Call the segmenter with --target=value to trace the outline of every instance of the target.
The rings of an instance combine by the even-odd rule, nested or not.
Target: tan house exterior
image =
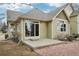
[[[12,23],[15,28],[16,32],[17,32],[21,35],[18,37],[22,40],[35,39],[48,39],[46,38],[50,39],[54,39],[59,35],[61,34],[68,35],[66,34],[70,35],[70,27],[71,20],[69,19],[71,19],[70,16],[73,11],[72,6],[71,8],[71,4],[67,4],[63,6],[54,11],[52,11],[49,13],[45,13],[37,9],[34,9],[29,12],[27,13],[29,14],[24,14],[17,12],[9,10],[7,12],[7,19],[8,23],[7,21],[8,25],[8,29],[9,28],[13,26],[11,25]],[[71,23],[71,26],[75,26],[76,28],[76,25],[74,24],[72,25]],[[29,27],[29,31],[27,33],[27,31]],[[72,33],[72,31],[75,32],[75,30],[73,30],[71,31]],[[71,18],[76,19],[74,17]],[[32,25],[27,25],[30,24]]]
[[[79,34],[79,11],[76,11],[72,13],[70,19],[71,17],[70,25],[71,23],[71,29],[70,27],[71,31],[71,34]]]

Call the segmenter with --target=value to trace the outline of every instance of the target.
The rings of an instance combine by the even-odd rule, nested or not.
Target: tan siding
[[[70,26],[67,18],[63,10],[56,18],[53,22],[53,34],[54,38],[58,36],[56,35],[65,34],[70,34]],[[64,21],[65,25],[66,23],[66,31],[64,32],[58,31],[57,28],[57,22],[61,20]]]
[[[20,29],[21,27],[21,40],[24,40],[24,32],[25,34],[24,29],[24,20],[21,20],[21,24],[20,22],[21,25]]]
[[[11,25],[10,26],[11,22],[8,22],[8,29],[10,29]],[[11,35],[11,34],[9,30],[8,31],[9,38]]]
[[[77,16],[73,16],[72,18],[71,16],[70,25],[70,34],[77,33]]]
[[[48,38],[52,38],[52,22],[48,22]]]
[[[20,22],[18,23],[17,23],[16,27],[17,25],[17,32],[21,32],[21,26]]]
[[[77,32],[79,35],[79,14],[77,17]]]
[[[47,31],[48,33],[48,23],[44,22],[40,22],[40,38],[47,38],[48,36]]]
[[[64,11],[63,11],[56,17],[58,18],[67,20],[67,18],[65,14],[64,15]]]
[[[64,34],[69,34],[69,24],[67,20],[56,18],[53,22],[53,35],[55,39],[57,36],[57,35]],[[58,20],[63,20],[66,25],[66,31],[64,32],[58,31],[57,28],[57,21],[60,21]]]

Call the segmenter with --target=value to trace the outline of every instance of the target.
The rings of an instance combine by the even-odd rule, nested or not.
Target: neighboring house
[[[73,9],[71,5],[72,4],[67,4],[63,6],[59,8],[58,8],[54,11],[49,12],[51,13],[45,13],[37,9],[34,9],[29,12],[26,14],[21,13],[9,10],[7,12],[7,19],[8,23],[7,21],[8,25],[8,28],[12,28],[11,27],[15,28],[16,32],[19,32],[20,34],[20,36],[19,36],[21,40],[34,39],[48,39],[46,38],[52,39],[56,38],[58,35],[63,36],[61,35],[66,35],[66,34],[70,35],[70,18],[72,11],[73,13]]]

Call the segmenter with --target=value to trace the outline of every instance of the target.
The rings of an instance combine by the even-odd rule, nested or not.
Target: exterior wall
[[[53,21],[49,21],[51,22],[48,22],[48,38],[52,39],[52,30],[53,32],[52,26],[53,22],[52,24]]]
[[[22,29],[23,31],[24,38],[26,40],[32,38],[33,39],[34,38],[34,39],[46,39],[46,38],[51,38],[51,22],[44,22],[44,21],[36,21],[39,22],[39,36],[36,37],[25,37],[25,23],[27,22],[27,19],[23,21],[23,26],[22,26],[24,29]],[[32,20],[32,21],[35,21],[35,20]],[[48,28],[48,27],[50,27]],[[49,29],[50,28],[50,29]],[[49,32],[48,32],[49,31]]]
[[[46,22],[40,22],[40,36],[41,40],[43,38],[48,38],[48,23]]]
[[[24,20],[21,20],[20,24],[22,25],[20,25],[21,31],[21,40],[24,40],[24,36],[25,38],[24,33],[25,35],[24,28]]]
[[[79,14],[77,17],[77,32],[79,35]]]
[[[58,18],[56,18],[53,22],[53,38],[56,38],[58,34],[59,35],[64,34],[64,35],[69,34],[69,29],[70,31],[69,26],[69,24],[67,20],[62,19]],[[64,32],[58,31],[57,28],[57,22],[61,20],[64,21],[65,25],[66,23],[66,31]]]
[[[21,21],[17,23],[16,24],[16,30],[19,36],[20,41],[21,39],[21,35],[22,37],[21,30],[22,32],[21,28],[22,24],[21,26]]]
[[[17,32],[21,32],[21,23],[19,23],[21,22],[17,23],[16,28],[17,28]]]
[[[8,34],[10,38],[12,34],[11,34],[9,30],[11,28],[11,24],[10,26],[11,22],[8,22],[7,26],[8,24]]]
[[[64,10],[65,12],[68,16],[69,17],[73,11],[73,10],[69,4]]]
[[[52,23],[53,23],[52,28],[53,26],[52,30],[53,29],[52,33],[53,32],[52,36],[53,34],[53,38],[56,38],[59,34],[61,37],[61,33],[63,35],[70,34],[70,22],[69,24],[68,19],[65,13],[64,12],[65,11],[60,12],[58,16],[57,15],[56,19],[54,19]],[[59,30],[57,29],[59,28],[57,28],[59,24],[57,23],[60,21],[64,21],[64,24],[66,24],[66,31],[62,32]],[[68,8],[69,8],[69,7],[68,6]]]
[[[70,34],[77,33],[77,16],[73,16],[72,18],[71,16],[70,23]]]
[[[65,14],[64,15],[64,11],[63,11],[56,17],[62,19],[67,20],[67,18]]]

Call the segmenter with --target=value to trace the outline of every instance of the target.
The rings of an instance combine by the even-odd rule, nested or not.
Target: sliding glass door
[[[37,22],[27,21],[25,24],[25,35],[26,37],[30,37],[39,36],[39,22]]]

